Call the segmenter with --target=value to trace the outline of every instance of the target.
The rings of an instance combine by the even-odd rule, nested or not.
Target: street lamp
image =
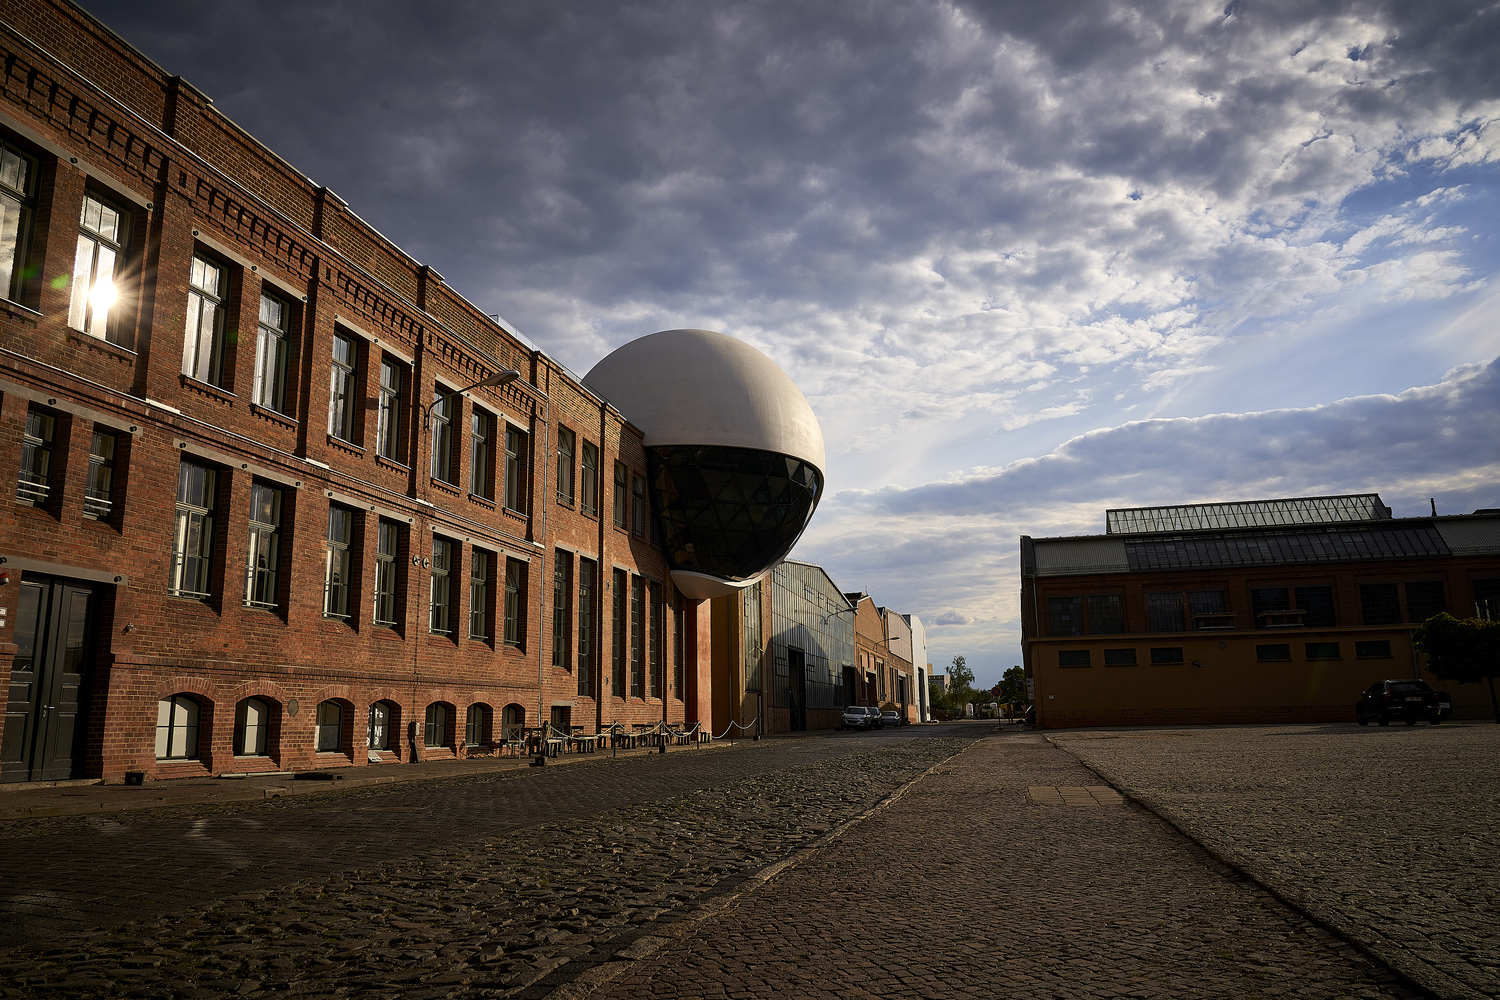
[[[514,369],[504,369],[495,372],[476,382],[459,390],[447,392],[434,398],[431,404],[422,407],[424,418],[423,424],[424,430],[428,429],[431,413],[434,408],[449,399],[463,395],[475,389],[481,388],[502,386],[521,378],[521,373]]]

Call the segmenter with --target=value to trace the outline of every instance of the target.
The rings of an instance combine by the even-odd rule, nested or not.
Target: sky
[[[191,80],[225,113],[472,300],[581,375],[621,343],[659,330],[694,326],[730,333],[766,352],[797,381],[820,419],[828,450],[827,493],[792,557],[821,563],[842,588],[922,617],[937,670],[961,653],[984,686],[1020,660],[1018,537],[1103,532],[1106,507],[1377,491],[1400,517],[1500,505],[1500,3],[1394,2],[1040,3],[765,2],[261,2],[86,0],[84,6],[170,72]]]

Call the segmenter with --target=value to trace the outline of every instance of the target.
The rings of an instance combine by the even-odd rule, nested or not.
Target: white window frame
[[[354,510],[331,501],[325,538],[325,586],[323,614],[326,618],[347,619],[351,616],[349,611],[351,546],[354,534]],[[343,532],[335,535],[341,521]]]
[[[114,278],[126,243],[123,233],[128,229],[126,213],[92,193],[84,195],[79,226],[80,230],[73,269],[69,313],[69,327],[99,339],[114,342],[111,319],[121,294]],[[97,308],[102,299],[109,302],[102,311]]]
[[[216,260],[198,251],[191,260],[181,373],[200,382],[216,386],[223,386],[224,321],[227,308],[227,267]]]
[[[252,399],[256,404],[278,413],[286,414],[286,379],[288,348],[288,320],[290,305],[280,297],[262,291],[260,300],[257,333],[257,347]]]
[[[217,471],[213,466],[184,458],[179,465],[178,490],[175,508],[175,525],[168,591],[175,596],[206,600],[212,596],[209,591],[214,523],[214,504],[217,498]],[[184,496],[191,487],[189,470],[201,470],[203,474],[202,493],[198,496]]]
[[[244,606],[271,609],[278,607],[277,590],[281,515],[284,498],[280,488],[261,481],[251,481],[245,592],[243,599]]]
[[[328,433],[337,439],[353,443],[355,398],[357,385],[357,371],[359,355],[359,345],[353,337],[335,332],[331,349],[331,359],[329,421]],[[340,357],[340,347],[346,347],[348,352],[347,360]]]
[[[398,565],[397,554],[399,550],[399,524],[381,517],[377,524],[377,550],[376,554],[374,604],[374,625],[395,628],[398,624],[395,601]],[[382,617],[383,610],[387,617]]]
[[[404,391],[409,382],[404,364],[386,354],[381,360],[376,449],[379,456],[393,462],[405,465],[404,432]]]

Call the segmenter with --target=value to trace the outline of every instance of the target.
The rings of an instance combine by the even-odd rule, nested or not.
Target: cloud
[[[1393,394],[1353,397],[1314,407],[1131,422],[1082,434],[1043,454],[971,477],[912,488],[840,492],[825,500],[796,556],[823,564],[842,587],[867,589],[888,605],[914,611],[936,626],[928,639],[934,664],[961,652],[996,677],[1019,657],[1019,535],[1048,536],[1103,533],[1106,508],[1378,491],[1398,516],[1422,516],[1432,496],[1444,514],[1500,505],[1500,456],[1490,444],[1500,415],[1500,359],[1453,370],[1441,382]]]

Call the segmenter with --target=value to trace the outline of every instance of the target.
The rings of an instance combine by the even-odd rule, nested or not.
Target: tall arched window
[[[175,694],[158,702],[156,737],[156,758],[164,760],[182,760],[199,759],[198,745],[200,706],[196,698],[187,694]]]
[[[236,718],[234,752],[236,756],[266,756],[267,740],[271,715],[270,705],[264,699],[253,697],[242,700],[236,707]]]
[[[525,724],[525,709],[518,704],[512,703],[505,707],[502,714],[502,739],[510,739],[518,737]]]
[[[492,743],[492,712],[489,705],[481,703],[476,703],[469,706],[467,711],[465,744],[470,748],[487,747]]]
[[[427,706],[424,739],[425,746],[433,748],[453,747],[454,710],[452,706],[445,702],[435,702]]]
[[[342,748],[343,708],[339,702],[331,699],[321,702],[317,708],[315,746],[316,752],[339,752]]]

